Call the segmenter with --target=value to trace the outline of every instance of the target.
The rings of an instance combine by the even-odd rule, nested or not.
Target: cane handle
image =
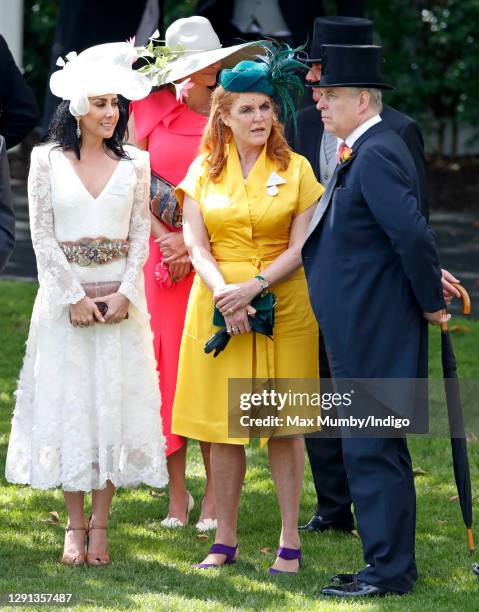
[[[461,295],[461,299],[463,304],[463,314],[466,315],[470,315],[471,313],[471,303],[469,295],[465,289],[461,284],[457,283],[452,283],[454,287],[458,290]]]

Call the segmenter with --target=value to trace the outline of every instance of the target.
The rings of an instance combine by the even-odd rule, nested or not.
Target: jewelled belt
[[[58,242],[69,263],[75,263],[83,267],[89,266],[93,261],[97,264],[104,264],[118,259],[127,255],[129,247],[129,242],[121,239],[110,239],[102,236],[97,238],[83,238],[75,242]]]

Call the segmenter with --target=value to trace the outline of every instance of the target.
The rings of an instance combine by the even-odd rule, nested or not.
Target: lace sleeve
[[[78,302],[85,294],[78,280],[75,276],[63,252],[60,248],[54,234],[54,223],[48,158],[45,154],[49,151],[44,147],[35,147],[32,152],[30,170],[28,178],[28,192],[30,227],[33,246],[36,257],[39,284],[42,291],[42,309],[44,313],[52,315],[59,307]]]
[[[149,253],[149,238],[151,227],[149,208],[150,176],[150,167],[148,154],[144,153],[141,157],[134,161],[137,180],[136,184],[128,238],[130,245],[127,257],[125,273],[119,291],[129,299],[140,311],[144,311],[145,307],[139,291],[139,286],[143,267]]]

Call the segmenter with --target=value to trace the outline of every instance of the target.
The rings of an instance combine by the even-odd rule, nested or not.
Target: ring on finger
[[[227,310],[227,314],[231,314],[230,315],[234,313],[235,312],[233,308],[231,307]]]

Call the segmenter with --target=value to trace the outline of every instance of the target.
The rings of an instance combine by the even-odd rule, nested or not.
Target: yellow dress
[[[228,379],[318,378],[318,329],[310,304],[304,271],[302,266],[286,280],[270,286],[278,301],[275,311],[274,340],[253,332],[232,337],[224,351],[216,358],[204,352],[204,344],[219,328],[213,325],[213,304],[211,291],[197,274],[189,298],[180,352],[178,375],[172,418],[172,431],[176,434],[203,441],[222,443],[244,443],[249,440],[228,437]],[[304,157],[292,152],[288,170],[280,171],[277,163],[266,156],[266,146],[251,170],[245,185],[236,146],[233,141],[229,146],[227,163],[218,183],[208,179],[208,168],[201,156],[193,161],[186,176],[176,189],[180,203],[185,193],[198,202],[210,238],[211,250],[227,283],[242,282],[257,275],[288,248],[290,230],[293,219],[317,201],[325,189],[317,181],[309,163]],[[268,188],[279,176],[284,182]]]

